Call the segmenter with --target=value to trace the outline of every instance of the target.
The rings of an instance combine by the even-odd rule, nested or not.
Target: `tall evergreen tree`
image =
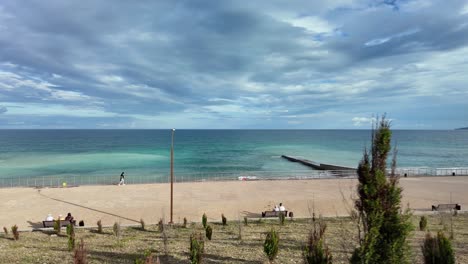
[[[390,122],[383,116],[380,120],[378,119],[375,126],[372,131],[371,156],[365,149],[363,157],[358,167],[357,171],[359,183],[357,188],[359,197],[355,205],[359,215],[360,224],[362,225],[362,234],[359,234],[360,240],[360,245],[355,251],[351,259],[351,263],[361,263],[365,264],[378,263],[408,263],[409,258],[409,248],[406,239],[412,228],[409,218],[409,213],[402,213],[400,202],[401,204],[402,189],[399,185],[399,177],[395,174],[396,162],[396,149],[393,153],[391,172],[387,174],[387,161],[388,155],[391,150],[391,137]]]

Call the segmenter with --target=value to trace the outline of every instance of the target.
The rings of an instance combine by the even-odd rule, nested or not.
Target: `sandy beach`
[[[174,185],[174,223],[181,223],[185,217],[190,221],[200,221],[202,213],[206,213],[210,221],[219,221],[223,212],[229,220],[247,217],[257,217],[261,211],[270,210],[276,204],[282,201],[288,210],[293,211],[295,217],[309,217],[313,207],[317,213],[327,216],[348,215],[348,206],[352,206],[352,198],[355,194],[357,179],[323,179],[318,180],[201,182],[191,183],[178,183]],[[83,220],[87,226],[94,226],[100,218],[104,225],[111,225],[118,220],[123,224],[136,224],[142,218],[147,223],[157,223],[162,216],[169,221],[170,197],[169,184],[140,184],[142,185],[110,186],[81,186],[77,187],[36,189],[30,188],[13,188],[0,190],[0,227],[17,224],[21,230],[25,230],[42,226],[42,222],[49,212],[56,217],[60,214],[64,216],[69,212],[78,220]],[[404,178],[400,181],[403,188],[403,203],[418,212],[429,211],[432,204],[447,203],[452,202],[461,204],[464,211],[468,203],[468,175],[457,177],[432,177]]]

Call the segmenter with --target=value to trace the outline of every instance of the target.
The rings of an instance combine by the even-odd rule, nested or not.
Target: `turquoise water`
[[[78,176],[118,176],[122,170],[128,175],[143,175],[158,178],[166,178],[170,170],[170,154],[171,130],[0,130],[0,178],[32,177],[73,175]],[[224,173],[240,175],[250,172],[273,172],[277,173],[304,170],[309,168],[281,159],[281,155],[298,156],[319,162],[356,167],[361,157],[364,147],[369,144],[370,131],[366,130],[176,130],[174,140],[175,173],[181,175],[206,175]],[[428,167],[432,168],[449,167],[468,167],[468,130],[434,131],[395,130],[393,134],[393,141],[398,147],[398,167]]]

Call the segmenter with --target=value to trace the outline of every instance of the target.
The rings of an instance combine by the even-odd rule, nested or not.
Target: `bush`
[[[141,230],[146,230],[145,227],[145,223],[143,219],[140,219]]]
[[[159,232],[163,233],[164,231],[164,222],[162,218],[161,218],[159,222],[158,223],[158,228]]]
[[[156,257],[156,262],[154,262],[154,259],[152,254],[150,250],[146,250],[143,258],[139,258],[135,259],[135,264],[160,264],[160,262],[159,257]]]
[[[205,213],[204,213],[202,217],[202,224],[204,228],[205,230],[207,226],[207,217]]]
[[[55,221],[54,224],[54,229],[58,235],[61,234],[61,220],[59,219]]]
[[[187,222],[188,222],[186,217],[184,217],[183,222],[183,228],[187,228]]]
[[[69,251],[73,250],[75,247],[75,234],[74,225],[72,224],[68,224],[67,227],[66,232],[68,236],[68,247]]]
[[[208,240],[211,240],[212,236],[212,231],[213,231],[211,226],[209,225],[207,225],[206,230],[206,238],[207,236]]]
[[[200,233],[197,234],[193,233],[190,237],[189,259],[191,264],[197,264],[201,263],[203,257],[204,251],[204,242],[202,237]]]
[[[279,245],[279,237],[277,233],[274,229],[272,229],[267,233],[266,238],[264,244],[264,252],[267,256],[270,262],[274,260],[278,253]]]
[[[15,225],[11,227],[12,232],[14,240],[19,240],[19,236],[18,227],[19,226]]]
[[[74,264],[87,264],[87,255],[83,240],[82,238],[80,243],[79,243],[77,248],[75,249],[73,259],[74,257]]]
[[[113,226],[113,232],[116,237],[120,238],[121,230],[120,224],[117,222],[115,222]]]
[[[4,233],[6,237],[8,234],[8,229],[5,227],[3,227]]]
[[[420,232],[421,231],[425,231],[427,227],[427,217],[425,216],[421,216],[419,223]]]
[[[102,224],[101,220],[98,220],[97,223],[98,230],[97,231],[98,233],[102,233],[103,232],[102,228]]]
[[[284,225],[285,221],[285,214],[284,212],[280,212],[278,218],[279,216],[279,219],[280,225]]]
[[[423,255],[425,264],[455,264],[455,259],[454,252],[450,241],[443,233],[439,231],[436,237],[432,237],[430,233],[427,233],[423,243],[422,250]]]
[[[326,225],[323,221],[319,220],[318,223],[314,222],[314,226],[312,231],[310,232],[306,246],[304,248],[303,254],[305,263],[312,264],[332,264],[332,256],[328,248],[325,243],[324,234],[326,229]]]
[[[222,217],[222,225],[225,226],[227,225],[227,219],[224,215],[223,213],[221,217]]]

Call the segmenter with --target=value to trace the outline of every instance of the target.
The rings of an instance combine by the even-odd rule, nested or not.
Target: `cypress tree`
[[[393,153],[391,171],[388,176],[387,169],[387,161],[388,155],[391,150],[391,137],[390,122],[386,120],[385,116],[377,120],[375,127],[373,126],[372,132],[371,155],[365,149],[363,157],[358,167],[357,171],[359,183],[357,188],[359,197],[355,205],[359,215],[360,224],[362,225],[362,234],[360,234],[360,246],[355,250],[351,259],[351,263],[408,263],[409,259],[409,248],[406,239],[412,228],[409,218],[409,212],[402,213],[401,206],[402,189],[399,185],[399,177],[395,174],[396,162],[396,149]]]

